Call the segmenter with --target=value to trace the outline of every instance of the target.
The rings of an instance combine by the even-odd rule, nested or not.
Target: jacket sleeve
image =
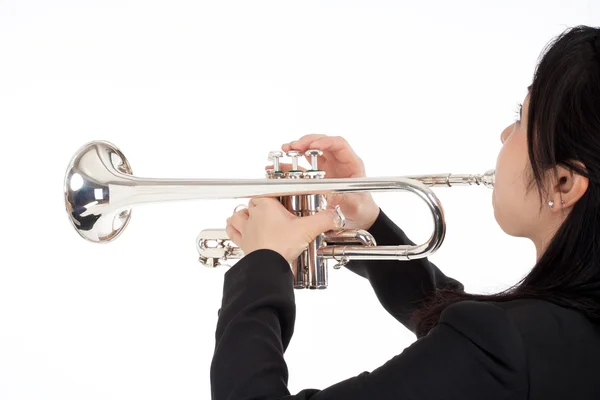
[[[296,312],[290,265],[279,254],[270,250],[258,250],[247,255],[230,269],[225,275],[222,305],[219,313],[216,331],[216,345],[210,371],[212,400],[340,400],[394,399],[398,400],[481,399],[492,400],[525,399],[527,392],[526,353],[519,333],[502,308],[487,303],[465,302],[454,304],[445,310],[437,327],[372,372],[364,372],[323,389],[308,388],[292,395],[287,387],[288,371],[284,356],[293,334]]]
[[[346,268],[368,280],[382,306],[395,318],[415,334],[415,328],[410,321],[412,313],[426,301],[435,295],[436,290],[444,288],[449,289],[464,290],[463,284],[455,279],[447,276],[434,264],[426,258],[407,261],[385,260],[353,260],[347,264]],[[374,237],[378,245],[416,245],[407,236],[381,209],[380,214],[374,223],[368,230]]]

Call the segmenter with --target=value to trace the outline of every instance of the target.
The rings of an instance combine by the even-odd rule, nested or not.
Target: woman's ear
[[[588,190],[589,180],[586,176],[581,175],[570,169],[562,166],[557,166],[555,174],[551,175],[552,183],[552,189],[549,200],[553,202],[553,206],[552,209],[559,210],[572,207],[585,193]],[[577,165],[585,171],[585,166],[577,161]]]

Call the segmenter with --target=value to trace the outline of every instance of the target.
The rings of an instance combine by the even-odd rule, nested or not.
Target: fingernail
[[[334,219],[334,223],[337,229],[342,229],[345,225],[345,219],[343,213],[342,213],[339,205],[336,205],[335,209],[333,211],[335,214]]]
[[[336,214],[334,217],[334,223],[335,227],[339,229],[342,225],[342,221],[339,215]]]
[[[342,219],[338,213],[334,210],[329,211],[332,213],[334,225],[336,229],[341,229],[342,227]]]

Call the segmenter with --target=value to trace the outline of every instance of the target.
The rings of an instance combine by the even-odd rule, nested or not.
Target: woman
[[[426,259],[403,262],[399,269],[396,261],[353,261],[346,267],[369,280],[383,306],[418,337],[413,344],[374,371],[366,372],[324,389],[306,389],[292,396],[287,387],[288,370],[283,356],[294,331],[295,305],[289,264],[318,234],[337,227],[335,215],[330,209],[306,218],[293,217],[274,199],[255,199],[227,220],[227,234],[246,254],[225,276],[223,300],[216,329],[216,346],[211,371],[213,399],[421,399],[504,399],[600,399],[600,239],[600,28],[580,27],[567,30],[552,43],[540,61],[517,120],[501,133],[502,148],[497,159],[493,202],[496,221],[507,234],[530,239],[535,245],[538,261],[521,283],[498,295],[474,295],[465,293],[460,282],[448,277]],[[369,193],[356,193],[328,201],[339,205],[349,222],[346,228],[368,229],[379,244],[413,244],[376,204]],[[329,177],[365,177],[363,163],[343,138],[309,135],[282,147],[282,151],[316,148],[325,151],[321,165]]]

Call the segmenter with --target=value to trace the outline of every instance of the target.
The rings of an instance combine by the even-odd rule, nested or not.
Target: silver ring
[[[234,208],[234,213],[237,213],[238,212],[238,208],[242,207],[243,208],[247,209],[247,206],[243,204],[240,204]]]

